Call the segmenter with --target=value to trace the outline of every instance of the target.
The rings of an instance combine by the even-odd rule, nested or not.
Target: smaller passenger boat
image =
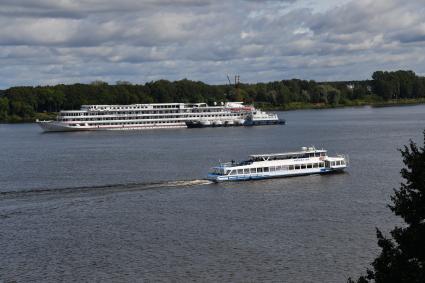
[[[234,161],[226,163],[222,163],[218,166],[212,168],[212,172],[208,174],[208,179],[216,182],[261,179],[316,174],[322,174],[334,172],[340,172],[347,168],[349,161],[347,155],[338,155],[333,157],[327,156],[327,150],[321,149],[317,149],[314,147],[302,147],[301,151],[293,152],[271,154],[251,155],[249,160],[238,163]]]
[[[249,126],[272,125],[283,125],[286,123],[284,119],[279,119],[278,114],[264,112],[260,110],[255,110],[247,115],[246,119],[225,120],[221,120],[220,118],[205,120],[206,119],[198,120],[194,120],[186,121],[186,126],[189,128],[194,128],[217,127],[244,126]]]

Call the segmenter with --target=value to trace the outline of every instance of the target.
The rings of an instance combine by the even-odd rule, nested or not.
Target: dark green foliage
[[[4,121],[8,119],[9,102],[7,98],[5,97],[0,97],[0,121]]]
[[[328,100],[329,104],[334,105],[338,105],[340,100],[340,92],[336,90],[332,90],[328,92],[327,97],[328,95]]]
[[[387,72],[379,71],[375,72],[372,76],[373,80],[373,87],[374,93],[386,99],[413,98],[423,97],[425,95],[424,90],[424,78],[416,76],[416,74],[412,71],[404,71],[400,70],[395,72]]]
[[[215,102],[230,101],[241,101],[267,108],[284,109],[302,107],[321,107],[345,105],[359,105],[366,103],[379,102],[394,98],[418,98],[425,97],[425,79],[417,76],[411,71],[384,72],[380,71],[373,74],[373,81],[360,81],[319,83],[314,81],[305,81],[296,79],[254,84],[241,84],[237,90],[231,85],[210,85],[185,79],[172,82],[165,80],[149,82],[144,85],[135,85],[125,81],[118,81],[114,86],[102,81],[95,81],[90,84],[82,84],[30,87],[13,87],[0,92],[0,97],[4,98],[0,102],[0,121],[8,121],[33,120],[36,113],[49,113],[61,110],[78,109],[84,104],[121,104],[144,103],[183,102],[189,103],[205,102],[211,105]]]
[[[373,282],[416,283],[425,282],[425,130],[424,132],[424,146],[418,147],[412,140],[401,152],[405,168],[401,169],[401,174],[405,181],[392,197],[392,203],[389,207],[396,215],[401,217],[406,223],[405,227],[395,227],[391,232],[391,238],[387,238],[377,229],[378,245],[382,250],[380,255],[376,258],[372,264],[373,270],[368,270],[367,275],[359,278],[357,282]],[[348,282],[354,282],[350,278]]]

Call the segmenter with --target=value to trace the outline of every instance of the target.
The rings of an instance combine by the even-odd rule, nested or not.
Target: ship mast
[[[230,79],[229,75],[227,75],[227,80],[228,78],[229,84],[230,86],[234,86],[235,92],[235,97],[239,97],[240,89],[240,75],[235,75],[234,78],[234,85]]]

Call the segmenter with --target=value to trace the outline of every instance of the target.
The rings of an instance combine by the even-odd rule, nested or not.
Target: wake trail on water
[[[97,185],[91,186],[68,187],[56,188],[44,188],[24,190],[20,190],[6,191],[0,192],[0,196],[14,196],[36,194],[61,193],[83,192],[100,191],[110,192],[113,191],[131,191],[152,189],[169,188],[186,187],[208,185],[213,183],[212,181],[204,179],[196,179],[194,180],[177,180],[173,181],[153,182],[138,183],[116,184]]]

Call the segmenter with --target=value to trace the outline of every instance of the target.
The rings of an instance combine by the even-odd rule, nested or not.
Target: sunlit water
[[[363,108],[285,112],[279,113],[288,123],[283,126],[106,132],[55,133],[43,134],[35,124],[0,125],[0,280],[24,282],[81,281],[178,281],[250,282],[267,281],[290,282],[344,282],[348,276],[359,276],[378,253],[375,236],[375,226],[387,231],[400,222],[386,207],[393,189],[402,181],[399,175],[402,163],[397,149],[413,139],[420,142],[425,124],[425,106],[384,108]],[[291,151],[310,144],[327,149],[333,154],[342,153],[350,155],[350,166],[346,173],[341,174],[233,183],[212,184],[204,179],[208,169],[220,160],[243,159],[252,154]]]

